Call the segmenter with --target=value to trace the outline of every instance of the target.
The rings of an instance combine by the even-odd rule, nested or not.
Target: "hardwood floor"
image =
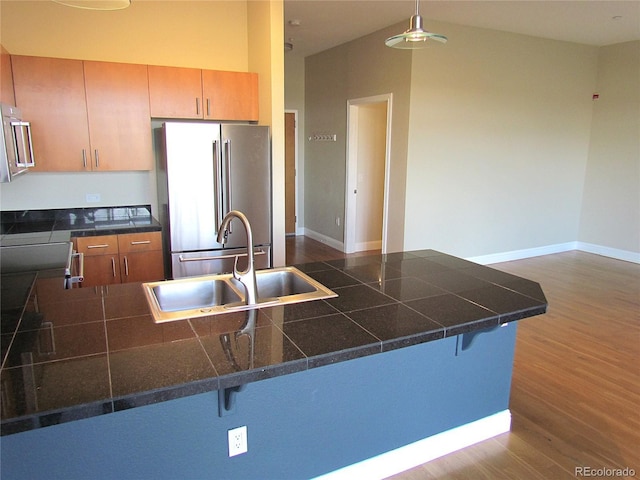
[[[359,256],[380,253],[380,250],[369,251],[365,252],[360,252],[348,255],[344,253],[312,239],[308,237],[300,236],[288,236],[286,239],[286,265],[292,265],[319,261],[341,259],[350,256]]]
[[[499,479],[546,480],[586,478],[640,478],[640,265],[577,251],[556,254],[492,265],[492,267],[537,281],[541,284],[549,302],[548,314],[519,321],[510,404],[512,419],[511,431],[392,477],[396,480],[450,479]],[[295,259],[293,263],[345,257],[342,253],[303,237],[287,240],[287,258]],[[621,475],[615,469],[633,469],[634,475]]]

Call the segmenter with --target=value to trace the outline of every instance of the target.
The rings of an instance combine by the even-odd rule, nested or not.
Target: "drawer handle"
[[[141,241],[131,241],[130,244],[133,245],[140,245],[149,244],[152,242],[149,240],[145,240]]]
[[[88,245],[87,247],[88,249],[103,248],[107,248],[110,246],[107,244],[98,244],[94,245]]]

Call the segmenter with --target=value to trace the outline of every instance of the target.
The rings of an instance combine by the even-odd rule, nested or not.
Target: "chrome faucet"
[[[255,270],[252,232],[250,224],[246,216],[241,212],[236,210],[232,210],[224,217],[218,230],[217,243],[225,244],[227,240],[229,225],[234,217],[239,219],[243,224],[245,229],[247,240],[247,268],[240,272],[237,267],[239,257],[236,256],[233,269],[233,277],[242,283],[246,292],[246,296],[245,300],[247,305],[253,305],[257,304],[257,286]]]

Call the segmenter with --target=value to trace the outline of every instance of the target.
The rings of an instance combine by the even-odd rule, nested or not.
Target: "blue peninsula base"
[[[477,441],[500,433],[486,419],[496,418],[508,430],[510,388],[517,322],[463,334],[251,383],[236,394],[234,409],[221,417],[218,410],[218,394],[214,391],[2,437],[2,478],[21,479],[194,479],[301,479],[321,476],[351,478],[382,478],[444,453],[426,442],[414,443],[447,431],[454,437],[469,424],[479,426],[480,431],[472,434]],[[240,426],[247,426],[248,452],[229,458],[227,431]],[[389,472],[375,468],[366,472],[367,460],[413,443],[412,459],[395,462],[393,453],[384,456]],[[453,444],[465,444],[466,440],[458,438]]]

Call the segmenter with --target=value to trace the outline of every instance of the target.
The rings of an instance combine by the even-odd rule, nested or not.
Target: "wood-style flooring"
[[[640,265],[577,251],[562,253],[497,264],[492,267],[537,281],[541,284],[549,302],[548,312],[544,315],[519,321],[510,402],[512,418],[511,431],[394,476],[394,480],[450,479],[496,480],[500,479],[545,480],[587,478],[640,478]],[[344,254],[305,237],[287,238],[287,264],[343,258]],[[619,475],[625,468],[634,470],[634,475]]]

